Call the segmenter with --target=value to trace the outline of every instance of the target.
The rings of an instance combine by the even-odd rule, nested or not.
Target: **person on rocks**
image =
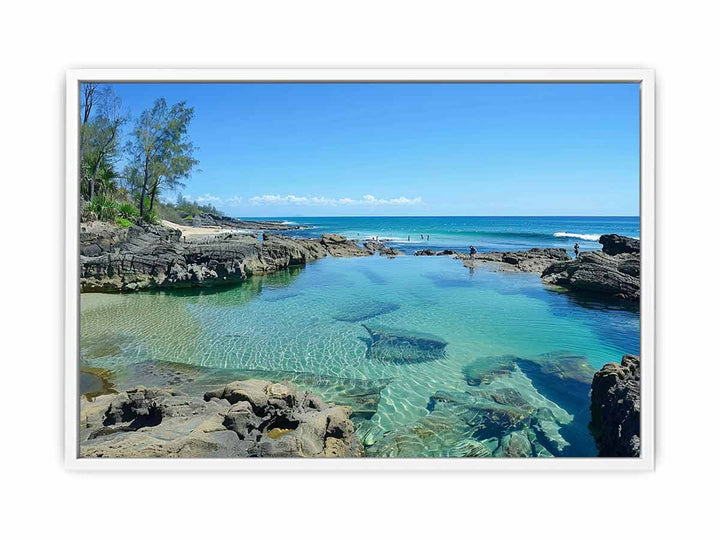
[[[472,245],[469,247],[470,253],[470,255],[475,255],[477,253],[477,249],[473,246]]]
[[[576,242],[574,246],[574,253],[576,257],[579,255],[579,247],[580,249],[579,243]]]

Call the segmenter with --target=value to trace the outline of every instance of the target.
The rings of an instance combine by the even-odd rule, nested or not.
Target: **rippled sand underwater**
[[[623,354],[639,352],[639,313],[615,307],[583,302],[544,287],[536,275],[497,272],[490,266],[470,272],[458,261],[442,257],[325,259],[301,268],[253,278],[233,288],[120,295],[81,294],[81,365],[112,370],[118,389],[131,384],[156,384],[194,391],[237,377],[289,379],[327,399],[353,406],[355,421],[369,456],[498,456],[528,453],[535,456],[594,456],[595,447],[587,427],[589,418],[588,377],[607,362],[620,360]]]

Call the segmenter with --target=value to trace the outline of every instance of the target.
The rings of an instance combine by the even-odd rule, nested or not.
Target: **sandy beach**
[[[181,225],[165,220],[161,220],[162,226],[181,231],[183,237],[205,236],[233,232],[242,232],[238,229],[232,229],[217,227],[197,227]]]

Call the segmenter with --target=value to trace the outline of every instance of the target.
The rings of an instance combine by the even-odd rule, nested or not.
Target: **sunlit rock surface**
[[[113,396],[104,396],[93,401],[81,400],[81,457],[121,457],[125,458],[158,457],[361,457],[364,451],[355,434],[349,408],[326,403],[318,396],[298,390],[296,386],[288,381],[276,383],[254,379],[230,383],[205,393],[203,398],[183,394],[172,389],[139,387]]]

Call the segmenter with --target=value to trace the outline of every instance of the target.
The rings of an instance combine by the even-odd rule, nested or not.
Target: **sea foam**
[[[576,238],[589,241],[598,241],[601,235],[591,234],[583,234],[563,232],[556,232],[552,235],[555,237],[563,237]]]

